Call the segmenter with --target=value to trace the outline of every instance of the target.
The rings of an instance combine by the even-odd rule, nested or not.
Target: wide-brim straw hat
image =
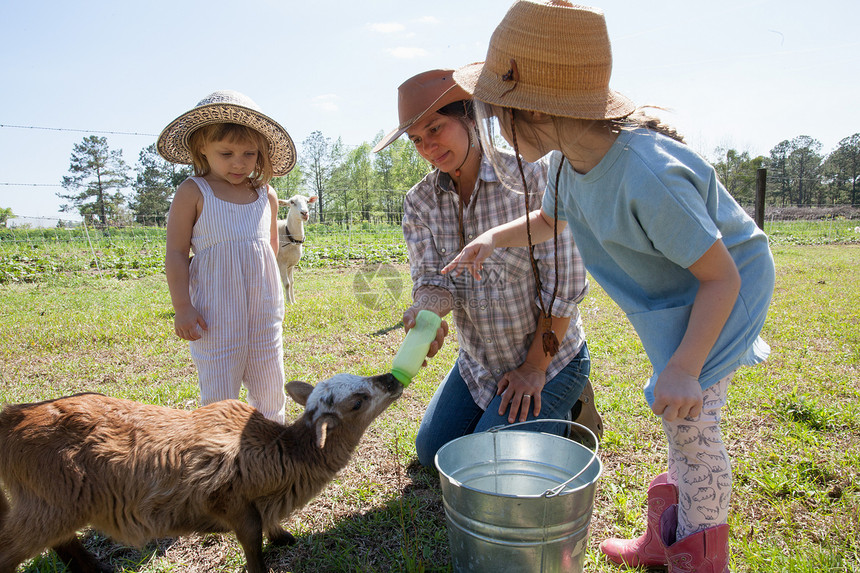
[[[485,62],[471,64],[457,70],[454,75],[455,80],[477,99],[495,105],[582,119],[612,119],[625,117],[636,109],[631,100],[609,87],[612,64],[611,47],[603,12],[599,9],[571,4],[562,0],[535,1],[519,0],[513,4],[492,35]]]
[[[182,164],[191,164],[192,160],[189,144],[189,136],[196,130],[204,126],[219,123],[234,123],[254,129],[263,135],[268,141],[274,175],[279,176],[287,174],[294,166],[296,161],[296,152],[294,144],[287,131],[279,123],[262,113],[259,107],[251,98],[233,90],[221,90],[208,95],[192,109],[173,120],[161,133],[157,142],[157,150],[162,157],[171,162]]]
[[[378,152],[393,142],[417,122],[429,113],[433,113],[453,102],[472,99],[470,95],[454,81],[453,76],[454,70],[446,69],[438,69],[424,72],[411,77],[398,87],[398,100],[399,126],[388,134],[373,148],[373,152]]]

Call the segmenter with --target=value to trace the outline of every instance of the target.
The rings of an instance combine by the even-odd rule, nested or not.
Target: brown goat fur
[[[110,571],[83,548],[75,531],[89,525],[120,542],[139,546],[152,539],[201,532],[234,531],[245,553],[249,573],[265,572],[262,550],[263,533],[276,545],[290,544],[296,540],[279,523],[314,497],[347,463],[368,425],[402,393],[402,386],[390,374],[368,377],[340,374],[313,387],[297,381],[286,384],[289,395],[306,408],[302,416],[289,426],[268,420],[246,403],[228,399],[189,412],[88,393],[31,404],[7,405],[0,413],[0,479],[9,499],[0,492],[0,573],[13,573],[18,564],[50,547],[75,571]]]

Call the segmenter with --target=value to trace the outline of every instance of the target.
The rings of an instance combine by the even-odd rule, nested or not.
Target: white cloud
[[[442,22],[434,16],[424,16],[415,20],[416,23],[426,24],[430,24],[434,25]]]
[[[427,56],[429,52],[423,48],[411,47],[396,47],[388,50],[389,54],[398,59],[413,59]]]
[[[397,22],[379,22],[377,23],[372,23],[368,24],[368,28],[373,31],[378,33],[387,34],[401,32],[406,28],[403,25]]]
[[[317,96],[311,100],[311,105],[318,110],[326,112],[335,112],[339,111],[338,101],[340,98],[335,94],[322,94],[324,95]]]

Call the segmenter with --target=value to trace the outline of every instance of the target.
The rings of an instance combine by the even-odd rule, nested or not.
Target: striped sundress
[[[282,326],[284,315],[284,296],[275,256],[270,243],[271,213],[266,187],[257,188],[258,199],[251,204],[235,204],[217,198],[203,177],[192,177],[203,195],[203,206],[199,217],[193,226],[191,244],[194,255],[190,267],[189,287],[192,304],[202,315],[208,327],[200,339],[190,342],[191,355],[198,370],[201,404],[206,405],[223,399],[238,398],[243,382],[248,391],[248,402],[269,419],[284,423],[285,403]]]

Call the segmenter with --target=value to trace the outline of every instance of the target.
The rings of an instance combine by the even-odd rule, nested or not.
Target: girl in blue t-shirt
[[[515,3],[493,34],[485,61],[457,70],[454,79],[483,104],[482,136],[493,142],[492,118],[497,119],[501,134],[527,162],[552,153],[542,209],[478,236],[443,272],[468,270],[479,278],[483,262],[495,248],[543,242],[568,225],[589,272],[626,313],[641,340],[655,372],[643,390],[654,414],[661,416],[668,443],[668,471],[653,479],[648,492],[648,526],[645,534],[634,540],[608,539],[600,547],[611,561],[629,566],[686,565],[685,571],[728,572],[728,515],[732,468],[719,431],[720,409],[726,402],[728,385],[736,368],[764,361],[770,349],[759,336],[774,287],[774,266],[767,239],[726,191],[710,165],[684,145],[679,134],[638,110],[630,100],[609,88],[611,50],[602,11],[555,0],[544,3],[522,0]]]

